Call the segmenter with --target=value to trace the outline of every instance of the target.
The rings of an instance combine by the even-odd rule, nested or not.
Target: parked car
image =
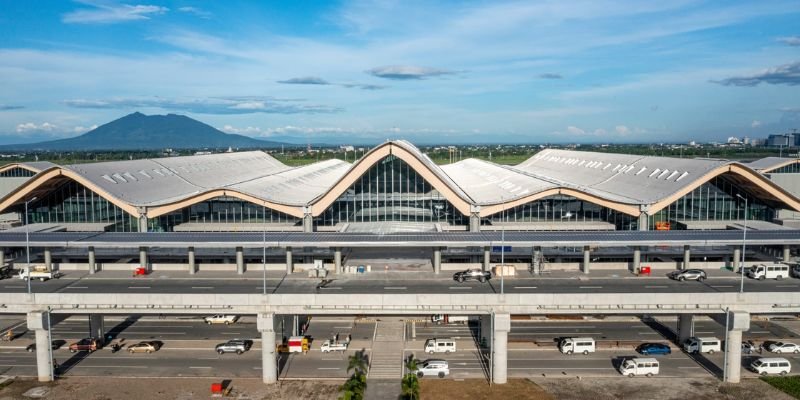
[[[671,349],[668,345],[660,343],[643,343],[637,347],[636,351],[643,355],[667,355],[671,354]]]
[[[238,354],[241,354],[249,350],[252,345],[252,341],[248,340],[240,339],[233,339],[223,343],[216,345],[215,350],[218,354],[223,354],[231,352]]]
[[[214,316],[205,317],[204,320],[207,324],[222,324],[229,325],[235,323],[239,317],[235,315],[212,315]]]
[[[153,341],[144,341],[146,342],[141,342],[128,346],[127,351],[130,353],[136,353],[143,352],[148,354],[159,350],[161,346],[161,342]]]
[[[678,270],[670,272],[668,275],[669,278],[680,281],[690,280],[701,281],[706,280],[707,276],[705,271],[701,269],[688,269],[684,270]]]
[[[762,376],[769,374],[776,374],[785,375],[791,372],[791,364],[786,358],[759,358],[750,364],[750,369]]]
[[[795,263],[797,264],[792,264],[791,271],[791,275],[796,278],[800,278],[800,263]]]
[[[800,346],[794,343],[788,342],[776,342],[778,343],[773,343],[768,346],[767,350],[773,353],[779,354],[784,353],[792,353],[796,354],[800,353]]]
[[[743,341],[742,343],[741,350],[743,354],[751,354],[755,353],[758,349],[758,348],[753,341],[749,340],[747,341]]]
[[[51,343],[51,348],[52,350],[56,350],[58,349],[65,344],[65,340],[52,340]],[[35,351],[37,347],[35,343],[34,343],[27,346],[26,349],[27,352],[33,352]]]
[[[73,353],[80,351],[87,351],[91,352],[95,351],[100,348],[99,341],[94,338],[85,338],[69,345],[69,351]]]
[[[447,361],[438,359],[429,359],[431,360],[426,360],[419,364],[416,372],[418,377],[431,376],[438,376],[439,378],[443,378],[449,374],[449,365]]]
[[[457,272],[453,275],[453,279],[461,283],[467,280],[477,280],[480,282],[484,282],[490,279],[492,275],[490,271],[484,271],[480,269],[469,269]]]

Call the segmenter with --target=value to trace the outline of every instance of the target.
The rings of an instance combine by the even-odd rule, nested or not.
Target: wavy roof
[[[464,215],[477,211],[482,216],[490,215],[506,207],[511,207],[552,195],[563,194],[579,198],[632,215],[638,215],[641,209],[652,214],[717,175],[735,174],[737,183],[766,199],[800,211],[800,200],[779,187],[746,165],[725,160],[683,159],[546,149],[516,166],[506,166],[475,159],[469,159],[443,166],[437,165],[411,143],[401,140],[381,143],[352,164],[339,160],[328,160],[300,167],[289,167],[267,154],[260,151],[58,166],[52,164],[24,165],[28,168],[42,167],[36,176],[0,200],[0,210],[50,189],[60,180],[73,178],[134,215],[146,212],[148,216],[157,216],[217,196],[232,196],[300,217],[308,211],[316,216],[322,213],[371,167],[387,156],[394,155],[408,164],[441,193]]]

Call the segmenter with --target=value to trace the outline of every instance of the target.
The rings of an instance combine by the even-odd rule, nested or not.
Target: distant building
[[[790,142],[790,136],[786,134],[774,134],[768,136],[766,144],[768,147],[785,147],[789,146]]]
[[[727,143],[730,144],[740,144],[741,142],[739,138],[735,137],[730,137],[727,139]]]

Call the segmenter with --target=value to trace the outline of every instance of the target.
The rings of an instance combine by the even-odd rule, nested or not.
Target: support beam
[[[590,271],[591,254],[589,246],[584,246],[583,253],[583,262],[581,268],[581,269],[584,274],[588,274]]]
[[[342,267],[342,249],[340,248],[335,248],[334,251],[334,263],[335,267],[334,270],[334,274],[338,274],[341,271]]]
[[[314,232],[314,224],[313,215],[310,207],[304,207],[303,210],[304,214],[303,215],[303,232]]]
[[[739,383],[740,381],[742,364],[741,361],[742,332],[750,329],[750,314],[746,312],[736,311],[729,311],[727,315],[727,327],[728,329],[726,342],[725,373],[725,382],[730,383]]]
[[[483,250],[483,260],[482,267],[483,271],[488,271],[490,268],[490,262],[491,256],[490,247],[486,246]]]
[[[88,264],[89,273],[91,274],[95,274],[96,270],[96,260],[95,249],[93,246],[89,246],[88,249]]]
[[[479,232],[480,230],[481,217],[480,216],[480,206],[472,205],[470,206],[469,223],[469,232]]]
[[[732,267],[734,272],[738,271],[740,267],[741,263],[741,250],[739,246],[735,246],[737,247],[734,247],[733,256]]]
[[[47,271],[52,271],[52,253],[50,248],[45,248],[44,251],[44,259],[45,267]]]
[[[791,249],[789,245],[783,245],[783,250],[782,259],[784,263],[790,262],[791,260]]]
[[[503,384],[507,383],[507,356],[508,334],[511,328],[510,319],[510,314],[504,313],[498,313],[494,315],[493,349],[492,362],[493,369],[492,370],[493,375],[492,379],[494,384]]]
[[[648,231],[649,229],[649,217],[647,213],[645,212],[641,212],[639,217],[638,220],[638,230],[641,231]]]
[[[144,268],[149,272],[150,270],[148,262],[147,252],[148,248],[144,246],[140,247],[139,248],[139,257],[140,267]]]
[[[188,270],[190,275],[194,275],[197,271],[195,257],[195,248],[193,247],[189,247],[188,250]]]
[[[434,273],[438,275],[441,271],[441,248],[437,247],[433,249],[433,261]]]
[[[4,267],[5,265],[5,248],[0,248],[0,269]]]
[[[89,337],[93,337],[98,339],[101,345],[105,344],[105,339],[104,318],[102,314],[89,314]]]
[[[688,269],[692,266],[690,261],[691,255],[690,246],[688,245],[684,245],[684,251],[682,269]]]
[[[244,263],[243,248],[241,247],[236,247],[236,256],[237,274],[241,275],[244,273],[245,269]]]
[[[543,262],[542,252],[541,247],[535,246],[532,249],[532,261],[533,273],[537,275],[541,274],[542,270]]]
[[[49,312],[45,311],[35,311],[27,314],[27,329],[35,331],[37,372],[39,382],[49,382],[54,379],[51,341],[50,320]]]
[[[292,248],[290,247],[286,247],[286,273],[289,274],[293,273],[293,265]]]
[[[276,334],[274,328],[274,314],[268,313],[261,313],[257,315],[257,330],[261,333],[262,345],[262,378],[264,383],[269,384],[273,384],[278,382],[278,372],[276,346]]]
[[[678,330],[677,334],[678,344],[681,345],[690,337],[694,336],[694,322],[692,314],[680,314],[678,317]]]
[[[641,250],[640,246],[635,246],[634,248],[633,257],[632,268],[634,272],[639,270],[639,269],[641,265]]]
[[[148,232],[148,220],[146,216],[147,215],[141,215],[138,220],[138,231],[144,233]]]

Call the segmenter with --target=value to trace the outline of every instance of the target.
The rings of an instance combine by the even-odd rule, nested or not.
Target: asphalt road
[[[738,292],[741,278],[732,274],[721,276],[711,276],[704,282],[678,282],[661,276],[645,277],[628,277],[588,276],[559,278],[522,276],[503,280],[502,291],[506,293],[693,293]],[[153,278],[109,277],[91,276],[73,272],[64,277],[43,282],[31,281],[31,291],[38,293],[209,293],[244,293],[259,294],[263,292],[262,279],[250,278],[196,279],[175,276]],[[277,294],[326,293],[370,294],[381,293],[501,293],[501,279],[495,278],[485,283],[471,281],[459,283],[450,279],[450,273],[428,279],[396,277],[384,279],[356,279],[347,277],[333,278],[321,287],[318,279],[292,277],[288,279],[269,277],[266,281],[267,292]],[[744,292],[800,292],[800,279],[788,278],[781,280],[770,280],[760,281],[745,279]],[[15,278],[0,281],[0,292],[23,293],[27,291],[26,281]]]

